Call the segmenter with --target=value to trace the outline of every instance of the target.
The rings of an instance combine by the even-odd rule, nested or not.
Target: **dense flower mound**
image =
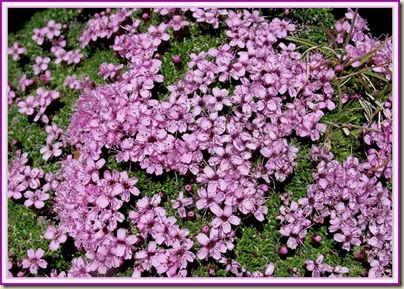
[[[321,141],[329,126],[339,126],[349,132],[354,127],[323,121],[327,115],[358,99],[365,103],[365,97],[352,94],[341,95],[339,82],[342,72],[366,66],[373,73],[387,81],[391,80],[392,60],[392,42],[376,40],[367,31],[366,21],[351,10],[335,24],[335,44],[346,44],[334,54],[325,49],[309,49],[302,52],[290,36],[297,29],[290,19],[263,18],[258,11],[219,9],[158,9],[153,10],[165,19],[158,25],[140,29],[141,21],[133,16],[139,9],[107,9],[90,20],[79,39],[82,50],[102,38],[114,40],[111,48],[120,59],[120,64],[102,63],[97,74],[106,81],[97,87],[88,77],[80,81],[75,74],[67,76],[62,86],[81,92],[65,134],[52,122],[46,110],[60,95],[58,91],[36,88],[36,95],[19,100],[8,86],[9,104],[18,104],[18,111],[46,124],[47,140],[40,152],[45,161],[62,156],[61,168],[54,174],[27,166],[27,155],[20,152],[14,160],[9,173],[8,198],[19,199],[25,197],[25,205],[41,209],[51,193],[54,222],[44,233],[44,238],[50,241],[49,249],[54,252],[70,238],[82,256],[73,258],[70,270],[63,272],[52,271],[51,277],[81,277],[114,276],[121,268],[129,266],[133,269],[132,277],[150,276],[187,277],[194,260],[211,260],[225,267],[225,271],[234,276],[276,277],[276,265],[270,260],[260,271],[250,272],[239,263],[234,253],[238,228],[246,219],[261,223],[276,217],[279,221],[279,237],[285,238],[285,246],[278,250],[282,256],[305,245],[309,228],[325,226],[339,249],[350,253],[359,247],[364,262],[369,264],[368,277],[391,276],[392,252],[392,195],[388,187],[392,177],[392,98],[378,102],[377,120],[369,118],[359,129],[366,156],[362,159],[351,155],[340,163]],[[190,62],[182,64],[180,57],[173,59],[174,64],[187,66],[188,70],[179,80],[167,86],[167,93],[163,98],[159,92],[164,81],[161,56],[165,45],[193,21],[213,29],[225,26],[228,42],[199,53],[190,53]],[[137,166],[152,177],[157,177],[171,172],[195,181],[168,202],[179,217],[170,216],[159,193],[149,196],[137,188],[138,179],[132,176],[133,171],[119,171],[108,166],[112,159],[117,163]],[[285,182],[293,175],[300,149],[297,140],[311,145],[310,159],[316,171],[304,197],[294,200],[292,196],[284,197],[277,216],[269,215],[267,200],[280,197],[270,193],[272,187]],[[33,71],[46,86],[52,79],[48,66],[49,61],[70,65],[79,63],[84,55],[78,50],[65,51],[66,42],[61,34],[62,25],[52,20],[43,28],[34,30],[33,39],[41,46],[47,38],[52,45],[53,58],[36,56]],[[307,260],[303,265],[312,276],[344,277],[351,270],[339,264],[327,265],[322,254],[315,261]],[[28,251],[28,258],[21,264],[33,274],[47,266],[42,249]],[[178,219],[195,218],[195,212],[189,209],[194,208],[210,222],[197,234],[178,224]],[[16,60],[26,51],[16,41],[8,53]],[[22,91],[34,83],[24,76],[20,81]],[[144,23],[149,22],[149,13],[143,13]],[[322,237],[318,235],[311,240],[320,244]],[[61,154],[71,147],[75,154]]]

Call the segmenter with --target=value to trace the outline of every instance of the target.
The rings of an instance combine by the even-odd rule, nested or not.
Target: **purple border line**
[[[386,286],[390,287],[401,285],[401,247],[399,244],[401,244],[401,198],[400,194],[401,188],[401,149],[401,102],[400,98],[401,94],[401,52],[401,45],[400,41],[401,29],[401,4],[399,0],[387,0],[383,1],[371,0],[357,0],[354,2],[363,3],[398,3],[398,9],[397,13],[398,21],[398,41],[397,45],[398,51],[398,75],[397,79],[398,83],[398,117],[398,124],[397,128],[398,138],[398,177],[397,182],[398,188],[398,245],[398,279],[398,283],[372,283],[372,279],[364,278],[365,282],[361,283],[351,283],[347,282],[339,283],[332,283],[328,282],[320,283],[311,283],[307,282],[303,283],[193,283],[146,283],[142,282],[124,283],[106,283],[102,284],[98,283],[37,283],[33,284],[23,283],[3,283],[2,273],[0,276],[0,285],[25,287],[28,286],[34,287],[47,286],[96,286],[100,287],[113,286],[143,286],[147,287],[158,286],[178,287],[193,286],[199,287],[206,286],[217,286],[221,287],[230,286],[236,287],[247,286],[257,287],[272,286],[281,286],[279,287],[294,286],[305,287],[312,286],[316,287],[325,286],[350,286],[354,287],[365,286],[375,287]],[[325,1],[317,0],[303,1],[305,0],[295,0],[292,2],[297,2],[308,3],[306,2],[322,3],[343,2],[348,4],[349,2],[342,0]],[[7,3],[34,2],[40,2],[33,0],[0,1],[2,4]],[[89,1],[81,1],[75,0],[70,2],[76,3],[89,2],[112,2],[107,0]],[[241,0],[223,0],[219,2],[231,3],[236,2],[245,2]],[[189,3],[189,1],[184,0],[168,1],[168,2],[183,3]],[[268,3],[275,2],[279,3],[281,1],[273,1],[257,0],[253,2],[264,2]],[[0,27],[2,28],[3,15],[0,15]],[[150,0],[146,2],[163,2],[165,1]],[[202,2],[218,2],[214,0],[205,0]],[[2,111],[4,105],[0,102],[0,110]],[[132,5],[137,2],[121,1],[119,2],[128,2]],[[233,279],[236,282],[237,277],[231,278],[230,276],[229,281]],[[3,116],[0,122],[3,129]],[[0,50],[3,56],[3,44]],[[3,173],[3,167],[0,167],[0,173]],[[0,255],[2,261],[3,253],[1,250]],[[3,141],[2,144],[2,156],[4,156],[3,149]],[[2,65],[7,65],[7,59]],[[55,2],[46,0],[41,2]],[[1,81],[3,81],[3,72],[1,76]],[[145,278],[132,280],[146,280]],[[304,280],[311,280],[309,279],[301,278]],[[3,237],[1,230],[0,236]],[[345,281],[350,278],[344,278]],[[2,214],[2,206],[0,212]]]
[[[143,3],[150,2],[154,3],[161,2],[189,3],[192,4],[192,1],[182,0],[171,1],[161,0],[132,1],[125,0],[121,1],[115,1],[118,2],[127,2],[133,4],[137,2],[145,2]],[[332,3],[336,2],[347,3],[348,6],[350,2],[345,0],[335,0],[331,1],[315,0],[311,0],[307,1],[303,0],[294,0],[289,2],[308,3],[306,2],[319,3]],[[364,3],[400,3],[400,0],[385,0],[381,1],[377,0],[355,0],[351,2]],[[231,3],[238,2],[245,3],[248,8],[248,2],[240,0],[223,0],[219,1],[213,0],[201,0],[200,2],[210,2],[215,3],[220,2]],[[51,3],[56,1],[40,0],[42,1],[28,0],[16,0],[14,1],[0,1],[3,3],[8,3],[31,2],[42,2]],[[85,1],[78,0],[68,1],[69,2],[77,3],[88,2],[103,2],[114,3],[109,0],[96,0],[98,1],[93,0]],[[277,3],[281,3],[284,1],[262,0],[256,0],[250,2],[267,3],[275,2]],[[193,1],[198,3],[200,1]]]
[[[401,160],[401,105],[401,94],[402,90],[401,77],[401,40],[400,42],[401,36],[401,1],[398,4],[398,47],[398,75],[397,79],[398,83],[398,96],[397,94],[398,102],[398,132],[397,130],[398,136],[398,181],[397,179],[398,185],[398,228],[399,244],[395,244],[398,246],[398,285],[401,286],[401,260],[402,256],[401,251],[401,216],[402,218],[401,209]]]

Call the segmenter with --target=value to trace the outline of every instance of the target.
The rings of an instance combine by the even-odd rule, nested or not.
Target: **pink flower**
[[[20,43],[16,42],[14,42],[12,47],[10,48],[8,48],[8,54],[13,56],[12,57],[13,61],[16,61],[20,59],[20,55],[21,55],[25,53],[25,49],[22,47]]]
[[[185,26],[189,25],[189,22],[187,21],[183,21],[179,15],[174,15],[172,19],[171,20],[168,25],[172,27],[174,31],[177,31],[181,29],[183,27],[181,26]]]
[[[177,275],[178,265],[179,267],[178,261],[178,257],[173,254],[169,254],[165,252],[161,253],[154,257],[152,261],[153,265],[156,269],[158,274],[161,274],[166,273],[168,277],[174,277]]]
[[[229,92],[225,89],[220,89],[216,87],[212,89],[212,92],[213,96],[209,95],[206,96],[206,103],[216,111],[220,111],[223,110],[224,106],[229,106],[232,104],[230,100],[227,96]]]
[[[24,113],[27,115],[31,115],[34,113],[34,109],[37,105],[37,104],[34,97],[32,96],[28,96],[26,100],[18,102],[17,105],[21,108],[19,108],[18,112],[23,113]]]
[[[117,232],[117,236],[115,240],[113,240],[113,247],[112,252],[118,257],[122,257],[125,259],[129,259],[132,257],[132,253],[134,249],[132,245],[137,242],[138,238],[134,235],[132,235],[126,236],[126,230],[124,229],[118,229]]]
[[[34,28],[33,31],[34,31],[34,35],[33,35],[32,39],[37,42],[38,45],[42,45],[44,40],[44,37],[47,32],[47,29],[45,28],[40,29],[36,28]]]
[[[65,80],[63,84],[63,86],[69,85],[70,89],[78,89],[80,85],[79,81],[77,79],[77,75],[75,74],[71,76],[66,76]]]
[[[26,87],[30,86],[35,82],[31,79],[27,79],[26,77],[26,74],[23,74],[19,81],[20,87],[22,92],[24,92],[26,89]]]
[[[60,156],[62,154],[62,150],[59,148],[63,147],[63,144],[60,142],[54,143],[56,144],[47,143],[45,147],[43,147],[40,149],[40,153],[43,154],[43,159],[46,161],[53,156],[56,157]]]
[[[218,261],[221,257],[221,253],[226,253],[227,249],[223,241],[218,238],[218,230],[211,228],[209,237],[206,235],[202,233],[198,234],[196,238],[198,242],[202,245],[202,247],[197,253],[198,258],[201,259],[205,259],[211,256]]]
[[[189,198],[184,198],[182,190],[179,194],[178,198],[175,200],[170,201],[173,203],[172,208],[177,210],[180,216],[180,217],[185,218],[186,216],[186,214],[185,207],[192,204],[192,198],[188,197]]]
[[[51,74],[50,70],[46,70],[46,72],[40,76],[40,79],[43,84],[46,85],[52,80]]]
[[[312,260],[306,260],[305,263],[307,270],[312,272],[312,277],[321,277],[321,273],[322,274],[326,272],[332,272],[332,268],[328,265],[326,264],[322,264],[322,263],[324,256],[320,254],[314,263]]]
[[[68,237],[64,234],[67,232],[67,228],[63,226],[60,227],[56,229],[56,228],[52,226],[48,226],[48,227],[44,235],[44,239],[52,240],[49,246],[50,250],[54,251],[58,249],[60,244],[66,242],[67,238]]]
[[[148,243],[147,249],[138,251],[135,255],[135,259],[138,260],[144,270],[149,271],[151,270],[152,266],[152,260],[153,258],[156,254],[161,252],[161,249],[157,249],[157,245],[156,242],[152,241]]]
[[[196,207],[200,210],[210,208],[215,203],[217,204],[222,202],[225,198],[225,194],[214,191],[210,192],[208,191],[204,188],[200,188],[198,191],[198,195],[200,199],[196,202]]]
[[[148,32],[152,35],[153,39],[153,45],[157,46],[160,45],[161,41],[166,41],[171,37],[164,31],[166,31],[167,25],[163,23],[162,23],[156,28],[155,26],[151,26],[148,28]]]
[[[50,58],[48,57],[43,58],[39,56],[38,55],[35,59],[35,63],[33,66],[35,76],[36,75],[40,74],[41,71],[44,71],[48,69],[48,65],[50,61]]]
[[[272,262],[270,263],[269,264],[265,266],[264,271],[264,276],[269,277],[273,276],[274,269],[274,265]]]
[[[34,204],[35,208],[39,209],[44,207],[45,205],[44,201],[49,199],[49,194],[46,193],[41,190],[37,190],[34,192],[30,191],[26,191],[24,194],[24,198],[25,197],[28,199],[24,202],[24,206],[29,207]]]
[[[36,250],[38,251],[34,251],[33,249],[29,249],[27,252],[28,256],[28,259],[23,259],[22,264],[23,268],[29,268],[30,272],[33,274],[37,274],[38,268],[38,267],[45,268],[47,267],[47,263],[45,260],[41,259],[43,257],[44,253],[45,252],[41,249]]]
[[[67,52],[67,53],[63,58],[63,60],[67,61],[68,66],[69,65],[73,63],[77,63],[76,64],[80,62],[84,55],[80,53],[80,51],[79,49],[75,49],[77,50]]]
[[[211,223],[214,228],[219,229],[217,228],[222,228],[224,233],[229,233],[231,230],[231,225],[239,225],[241,220],[237,217],[233,215],[233,211],[232,207],[226,205],[224,209],[221,209],[215,202],[210,208],[212,212],[217,216],[213,219]]]
[[[55,36],[59,36],[61,31],[60,30],[62,27],[63,26],[59,23],[55,23],[55,21],[54,20],[50,20],[47,25],[46,27],[47,29],[46,35],[48,39],[52,40],[54,37]]]
[[[88,262],[84,259],[81,257],[79,257],[72,260],[72,265],[71,269],[68,272],[68,277],[93,277],[88,273],[92,271],[88,265]]]

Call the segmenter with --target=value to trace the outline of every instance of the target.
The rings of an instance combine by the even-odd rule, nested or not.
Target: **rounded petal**
[[[209,239],[205,234],[201,233],[199,234],[198,234],[196,238],[199,243],[205,246],[206,245],[208,244],[209,240]]]

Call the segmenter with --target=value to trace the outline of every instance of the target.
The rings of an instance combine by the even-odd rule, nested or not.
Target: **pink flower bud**
[[[279,248],[279,254],[282,256],[284,256],[288,254],[288,250],[287,247],[283,246]]]
[[[193,189],[192,185],[188,184],[187,185],[186,184],[184,188],[186,192],[192,192],[193,190]]]
[[[174,56],[173,57],[173,62],[176,64],[180,64],[181,63],[181,59],[180,56],[176,55]]]
[[[156,57],[154,58],[160,60],[162,57],[162,55],[158,53],[155,53],[154,57]]]
[[[203,227],[202,225],[201,231],[202,233],[207,234],[208,233],[210,229],[209,226],[205,225]]]
[[[313,243],[320,243],[322,240],[322,236],[318,235],[313,235],[312,238],[311,237]]]
[[[191,220],[195,219],[195,215],[196,216],[194,212],[192,211],[188,211],[187,213],[187,217]]]
[[[335,66],[334,71],[337,73],[341,72],[343,69],[343,65],[339,64]]]
[[[148,21],[150,18],[149,14],[145,12],[146,13],[143,13],[141,17],[143,18],[141,19],[145,19],[143,20]]]

